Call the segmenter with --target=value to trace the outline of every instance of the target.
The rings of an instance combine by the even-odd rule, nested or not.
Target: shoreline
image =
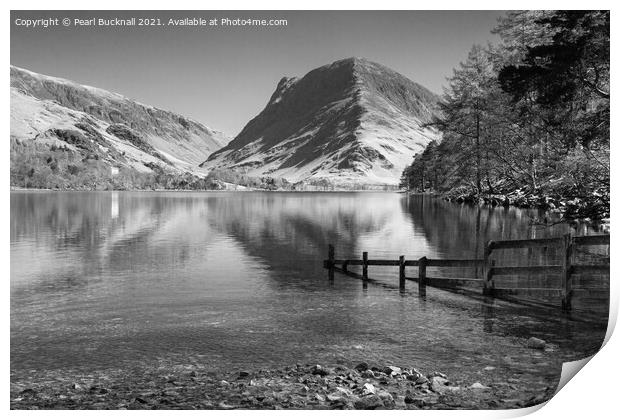
[[[387,193],[406,193],[406,190],[396,190],[368,189],[364,190],[346,189],[320,190],[287,190],[283,189],[279,190],[259,189],[244,187],[240,189],[214,189],[210,190],[190,189],[138,189],[116,190],[77,189],[58,189],[36,188],[27,188],[10,186],[10,192],[102,192],[106,193],[113,192],[197,192],[257,192],[280,193],[329,193],[364,192]]]
[[[404,368],[393,366],[378,367],[362,362],[353,367],[341,365],[326,366],[316,365],[297,365],[268,370],[220,372],[213,371],[201,366],[176,365],[132,371],[118,370],[89,375],[77,374],[39,378],[17,379],[11,371],[10,409],[176,409],[380,409],[515,409],[529,407],[548,401],[556,391],[549,387],[537,390],[507,382],[485,384],[453,382],[441,372],[423,373],[414,368]]]
[[[101,193],[122,192],[142,192],[146,193],[150,192],[183,193],[228,193],[233,192],[250,193],[255,192],[278,193],[359,193],[363,192],[382,193],[392,193],[401,194],[409,196],[425,196],[442,200],[450,203],[470,205],[472,206],[509,207],[538,210],[546,213],[559,215],[562,213],[555,209],[541,205],[537,205],[514,203],[506,204],[501,202],[496,196],[488,197],[480,197],[477,201],[453,199],[444,194],[433,192],[414,192],[403,189],[388,190],[380,189],[345,189],[315,190],[259,189],[241,186],[241,189],[213,189],[209,190],[191,189],[138,189],[116,190],[78,189],[63,189],[29,188],[10,186],[10,192],[97,192]],[[567,223],[599,223],[604,229],[608,229],[610,224],[610,217],[600,219],[580,218],[563,220]]]

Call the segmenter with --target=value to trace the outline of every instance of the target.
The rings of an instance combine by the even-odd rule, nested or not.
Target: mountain
[[[11,140],[38,147],[60,147],[74,152],[85,159],[94,158],[111,166],[132,168],[141,172],[150,172],[155,165],[168,171],[177,172],[194,171],[212,152],[220,148],[230,140],[226,135],[178,114],[142,104],[118,94],[54,77],[47,76],[12,66],[10,70],[11,100],[11,115],[10,130]]]
[[[337,185],[376,184],[398,184],[402,171],[411,161],[414,154],[421,152],[429,142],[440,137],[436,131],[423,127],[437,112],[438,95],[385,66],[361,58],[348,58],[313,70],[301,78],[282,78],[264,110],[250,121],[229,144],[211,155],[201,166],[209,169],[226,168],[244,172],[251,176],[267,176],[284,178],[291,182],[327,180]]]

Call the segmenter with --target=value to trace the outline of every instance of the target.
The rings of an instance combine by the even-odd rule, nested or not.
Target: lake
[[[527,209],[462,206],[430,197],[378,192],[323,193],[267,192],[18,192],[11,192],[11,369],[15,377],[67,370],[90,372],[166,363],[203,364],[214,369],[254,369],[301,363],[354,363],[360,361],[413,367],[475,382],[518,381],[539,390],[557,385],[562,362],[590,356],[601,346],[606,326],[569,318],[559,311],[467,296],[429,288],[425,299],[418,296],[416,283],[409,283],[407,293],[399,293],[397,270],[370,267],[370,276],[381,281],[363,290],[361,281],[338,274],[331,283],[323,266],[329,242],[335,244],[337,258],[356,257],[366,250],[371,258],[441,258],[473,258],[480,255],[485,240],[553,236],[568,232],[568,226],[533,227],[530,222],[538,213]],[[525,341],[533,336],[546,340],[550,346],[543,352],[526,348]],[[580,226],[580,234],[591,233]]]

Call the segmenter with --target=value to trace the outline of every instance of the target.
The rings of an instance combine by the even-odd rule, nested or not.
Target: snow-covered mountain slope
[[[410,163],[414,154],[423,150],[430,141],[440,136],[436,131],[423,127],[437,111],[438,96],[387,67],[359,58],[348,58],[313,70],[301,78],[282,78],[264,110],[247,124],[241,132],[226,146],[213,154],[201,166],[208,168],[227,168],[242,171],[252,176],[282,177],[292,182],[326,179],[338,185],[367,184],[397,184],[404,167]]]
[[[11,121],[10,128],[11,138],[23,141],[33,141],[62,146],[88,154],[98,153],[99,158],[115,166],[129,166],[141,171],[150,171],[149,165],[155,164],[170,170],[204,173],[197,166],[212,153],[230,141],[226,135],[180,115],[136,102],[121,95],[96,88],[82,85],[63,79],[43,75],[11,66]]]

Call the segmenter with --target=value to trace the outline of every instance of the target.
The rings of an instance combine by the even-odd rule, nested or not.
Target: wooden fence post
[[[368,280],[368,254],[367,252],[363,252],[362,256],[363,264],[363,268],[362,272],[363,280],[366,281]]]
[[[406,287],[405,284],[406,280],[405,277],[405,257],[400,255],[399,260],[399,290],[404,291]]]
[[[335,252],[333,244],[329,244],[328,247],[328,277],[330,281],[334,281],[334,268]]]
[[[419,295],[422,296],[426,296],[426,272],[427,258],[423,257],[419,259],[418,266],[418,277]]]
[[[573,239],[570,233],[564,235],[563,248],[563,257],[561,285],[562,293],[562,310],[569,311],[571,310],[572,286],[571,276],[572,268],[572,255],[574,246]]]
[[[488,296],[493,296],[493,282],[492,278],[493,274],[493,269],[494,261],[490,260],[490,256],[493,250],[493,241],[489,241],[485,246],[484,251],[484,278],[483,295]]]

